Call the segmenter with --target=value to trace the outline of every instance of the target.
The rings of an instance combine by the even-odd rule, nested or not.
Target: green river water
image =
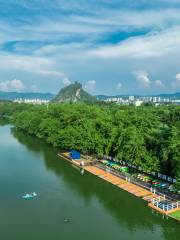
[[[147,207],[145,202],[107,183],[88,173],[82,175],[79,170],[73,167],[67,162],[57,157],[57,150],[35,138],[16,131],[9,125],[1,125],[0,126],[0,239],[5,240],[77,240],[139,240],[143,239],[148,240],[176,240],[180,239],[180,224],[171,220],[164,218]],[[31,200],[24,200],[20,197],[28,192],[34,191],[38,193],[38,197]],[[64,219],[69,219],[69,222],[64,222]]]

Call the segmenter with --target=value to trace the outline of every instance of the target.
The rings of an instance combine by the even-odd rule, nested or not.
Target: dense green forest
[[[85,104],[51,104],[48,106],[44,105],[38,106],[7,103],[5,104],[0,104],[0,116],[12,116],[11,120],[15,127],[44,140],[56,147],[60,149],[75,149],[92,154],[97,154],[98,156],[109,155],[122,160],[128,161],[134,165],[138,165],[145,171],[159,171],[168,175],[175,176],[180,180],[180,107],[176,106],[168,106],[158,107],[152,106],[136,107],[126,106],[122,107],[113,105]]]

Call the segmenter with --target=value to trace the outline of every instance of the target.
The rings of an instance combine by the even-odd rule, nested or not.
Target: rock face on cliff
[[[73,102],[71,103],[80,102],[88,102],[92,103],[97,101],[97,99],[93,96],[92,96],[84,90],[83,89],[81,84],[77,82],[73,83],[75,84],[70,84],[70,85],[64,88],[62,88],[55,98],[54,97],[53,102]]]

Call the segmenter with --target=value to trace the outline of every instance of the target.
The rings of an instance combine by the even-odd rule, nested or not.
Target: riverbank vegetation
[[[13,123],[17,128],[46,141],[59,149],[74,149],[91,154],[97,154],[98,156],[109,155],[125,161],[128,161],[134,165],[141,166],[142,170],[147,171],[161,172],[168,175],[176,176],[180,185],[180,107],[176,106],[167,106],[161,107],[147,106],[137,108],[133,107],[93,104],[95,105],[81,104],[50,104],[49,106],[43,105],[39,106],[35,105],[29,105],[8,103],[0,105],[0,116],[11,116]]]

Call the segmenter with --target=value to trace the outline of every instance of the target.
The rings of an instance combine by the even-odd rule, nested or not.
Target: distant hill
[[[73,83],[75,84],[70,84],[69,86],[62,88],[55,98],[54,97],[53,102],[71,102],[75,103],[76,102],[85,102],[92,103],[97,101],[96,97],[93,96],[88,93],[84,90],[83,89],[81,84],[77,82]]]
[[[13,100],[22,98],[23,99],[35,99],[48,100],[52,100],[55,96],[54,94],[48,93],[35,93],[27,92],[29,93],[22,92],[24,93],[20,92],[0,92],[0,100],[6,100],[13,101]]]
[[[162,94],[146,95],[135,95],[131,94],[136,98],[145,97],[155,97],[168,98],[172,100],[180,100],[180,94],[179,92],[177,93],[169,93],[165,94],[167,93]],[[119,98],[128,99],[130,95],[116,95],[112,96],[104,95],[96,95],[96,97],[99,101],[103,101],[108,99],[109,98]]]
[[[158,96],[162,98],[166,98],[175,99],[180,99],[180,92],[176,92],[178,93],[168,94],[159,94]]]
[[[75,82],[75,83],[68,86],[60,90],[60,91],[57,96],[55,94],[49,93],[42,93],[22,92],[4,92],[0,91],[0,100],[5,101],[3,100],[12,101],[16,99],[31,99],[52,100],[58,102],[94,102],[98,100],[103,101],[109,98],[121,98],[128,99],[130,95],[116,95],[112,96],[104,95],[99,95],[93,96],[89,94],[84,90],[82,89],[82,85],[79,83]],[[180,100],[180,92],[176,92],[178,93],[172,93],[168,94],[165,93],[153,95],[134,95],[135,98],[144,97],[155,97],[168,98],[174,100]]]

